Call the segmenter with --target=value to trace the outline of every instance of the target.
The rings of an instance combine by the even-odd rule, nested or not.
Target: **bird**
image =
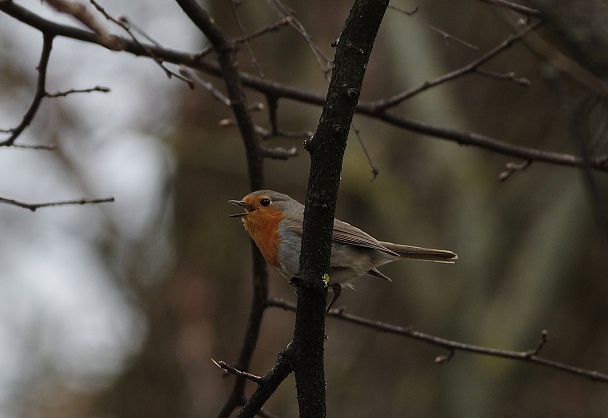
[[[304,205],[285,194],[270,190],[257,190],[246,195],[240,200],[228,200],[233,204],[243,208],[244,212],[231,215],[242,219],[242,223],[269,265],[290,281],[298,275],[301,244],[303,232]],[[453,263],[458,258],[456,253],[448,250],[434,249],[392,243],[378,240],[360,229],[336,218],[333,227],[328,286],[333,290],[333,297],[326,309],[328,313],[340,295],[343,285],[350,285],[353,279],[366,275],[389,281],[393,281],[376,268],[401,259],[413,259],[447,263]]]

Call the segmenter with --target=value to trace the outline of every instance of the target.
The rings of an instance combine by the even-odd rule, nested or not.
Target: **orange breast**
[[[280,266],[278,249],[279,241],[278,227],[279,223],[286,215],[270,208],[267,208],[250,213],[242,218],[245,228],[249,233],[267,262],[274,268],[278,268]]]

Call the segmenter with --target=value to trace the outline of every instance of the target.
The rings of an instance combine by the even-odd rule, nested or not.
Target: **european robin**
[[[229,202],[244,208],[245,212],[233,215],[231,217],[241,217],[245,228],[256,244],[268,264],[289,280],[299,274],[299,263],[303,226],[304,205],[284,194],[269,190],[258,190],[247,195],[241,200],[230,200]],[[335,219],[333,229],[329,276],[330,282],[328,286],[332,288],[334,295],[327,308],[327,312],[338,298],[343,284],[348,284],[355,278],[367,275],[390,281],[392,280],[376,269],[380,266],[401,259],[414,259],[449,263],[453,263],[458,257],[453,251],[425,248],[379,241],[363,231],[345,222]]]

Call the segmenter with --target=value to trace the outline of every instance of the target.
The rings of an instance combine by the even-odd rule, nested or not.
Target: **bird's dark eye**
[[[264,198],[260,200],[260,205],[264,207],[269,206],[271,202],[271,200],[267,198]]]

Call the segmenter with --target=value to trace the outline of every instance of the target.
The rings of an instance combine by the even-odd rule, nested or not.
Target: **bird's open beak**
[[[233,204],[244,208],[247,209],[246,206],[247,206],[245,202],[241,200],[228,200],[230,201],[228,202]],[[242,213],[229,215],[231,217],[242,217],[248,214],[247,210],[246,212]]]

